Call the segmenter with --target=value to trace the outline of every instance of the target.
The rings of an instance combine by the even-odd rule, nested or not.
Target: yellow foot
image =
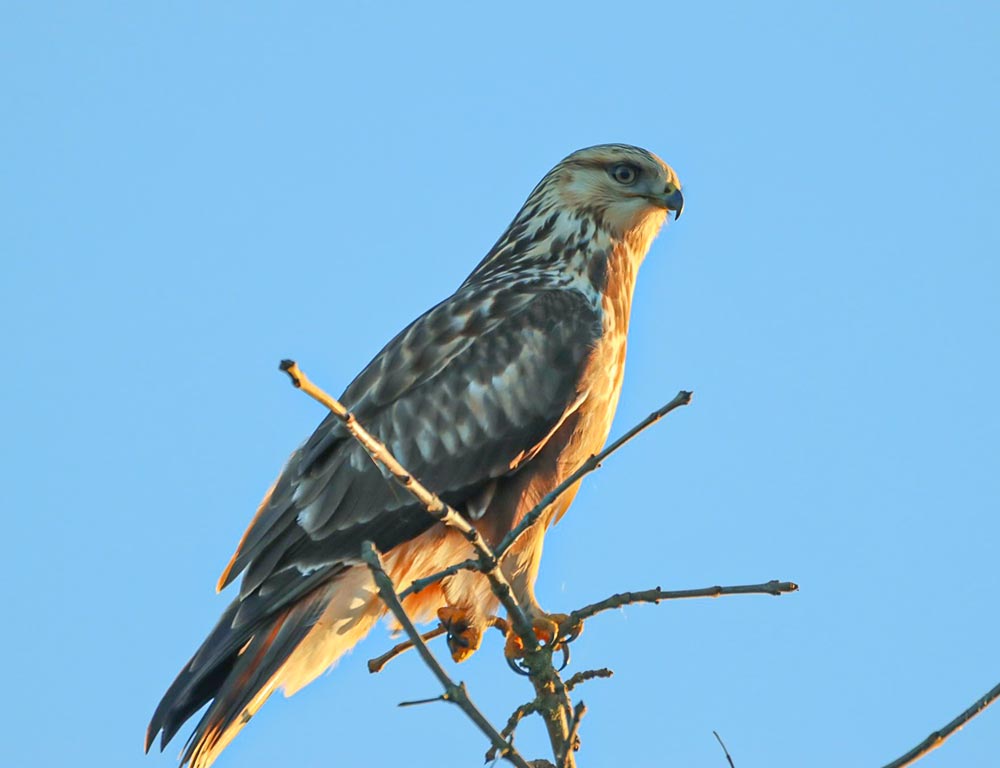
[[[446,629],[448,633],[447,638],[448,647],[455,662],[461,662],[467,659],[480,647],[482,640],[482,630],[472,622],[474,617],[471,612],[458,608],[446,606],[438,609],[437,615],[441,623]]]
[[[541,615],[533,620],[532,627],[537,640],[546,646],[557,648],[575,639],[582,632],[583,626],[582,622],[570,625],[570,618],[568,614],[554,613]],[[505,655],[510,661],[524,656],[524,648],[523,643],[512,627],[508,627],[506,634]]]

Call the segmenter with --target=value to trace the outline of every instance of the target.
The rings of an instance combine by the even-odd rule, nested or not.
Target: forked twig
[[[463,682],[455,683],[445,671],[431,651],[403,608],[391,579],[386,572],[377,549],[371,542],[365,542],[362,547],[362,558],[369,567],[383,603],[387,606],[408,636],[424,662],[438,679],[445,691],[442,698],[459,706],[486,736],[497,749],[499,754],[519,768],[530,768],[527,762],[501,735],[480,711],[471,700]]]
[[[499,560],[476,529],[452,508],[412,476],[382,443],[365,430],[343,404],[312,383],[293,360],[284,360],[279,368],[288,374],[294,386],[301,389],[327,408],[362,446],[371,458],[390,475],[392,479],[418,500],[436,520],[461,532],[477,553],[478,569],[488,579],[492,591],[506,610],[513,631],[522,642],[524,665],[538,696],[548,697],[552,707],[545,721],[554,754],[560,754],[568,733],[573,712],[572,704],[552,661],[552,648],[539,645],[532,626],[517,601],[510,586],[499,567]],[[570,750],[559,768],[574,768],[575,763]],[[429,654],[426,645],[417,644],[412,633],[408,632],[421,654]],[[476,722],[481,727],[497,731],[480,715],[482,722]],[[452,696],[464,696],[464,689],[452,692]]]
[[[410,638],[368,664],[373,673],[399,654],[413,646],[444,687],[444,695],[416,703],[444,700],[457,704],[492,742],[486,759],[502,756],[519,768],[552,766],[547,760],[526,761],[512,746],[514,730],[524,717],[537,711],[545,716],[554,752],[561,767],[570,768],[575,764],[571,753],[577,748],[580,721],[586,709],[581,701],[573,708],[567,692],[587,679],[612,676],[608,669],[579,672],[564,683],[551,662],[551,648],[539,647],[527,619],[498,566],[501,557],[527,529],[536,523],[551,504],[586,475],[599,468],[602,462],[636,435],[691,400],[692,394],[685,390],[583,464],[541,500],[500,543],[493,551],[469,522],[407,472],[384,445],[365,430],[341,403],[314,385],[291,360],[280,364],[294,384],[326,407],[333,414],[381,467],[443,524],[461,532],[475,550],[477,556],[415,581],[398,594],[372,542],[365,542],[363,558],[370,568],[383,601]],[[400,596],[405,597],[463,570],[478,570],[489,580],[492,590],[506,609],[514,629],[526,649],[525,661],[537,698],[515,710],[502,732],[498,732],[472,702],[463,683],[454,683],[427,647],[426,641],[447,631],[441,626],[421,636],[402,607]],[[772,581],[763,584],[675,591],[653,590],[620,593],[572,612],[560,630],[571,630],[588,617],[628,604],[740,594],[762,594],[781,595],[798,590],[796,583]],[[905,768],[931,752],[1000,697],[998,684],[952,721],[884,768]],[[735,768],[731,755],[719,735],[713,731],[731,768]]]
[[[656,588],[644,591],[619,593],[570,613],[564,623],[564,631],[601,612],[614,609],[626,605],[640,603],[657,603],[667,600],[702,598],[712,598],[729,595],[748,594],[765,594],[777,596],[797,591],[799,587],[796,583],[772,580],[763,584],[731,586],[716,586],[698,589],[667,591]]]
[[[580,723],[587,710],[586,706],[582,700],[575,705],[569,736],[564,746],[565,752],[560,760],[565,763],[569,754],[578,750],[580,746],[579,737],[579,731]]]

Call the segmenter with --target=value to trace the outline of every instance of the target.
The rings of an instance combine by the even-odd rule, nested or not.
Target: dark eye
[[[639,174],[639,169],[633,165],[625,163],[620,163],[611,167],[610,174],[615,181],[624,185],[629,185],[635,182]]]

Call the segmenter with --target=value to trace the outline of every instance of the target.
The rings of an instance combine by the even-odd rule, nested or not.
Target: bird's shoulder
[[[456,292],[421,315],[389,341],[344,391],[342,401],[360,416],[390,404],[439,374],[472,347],[484,343],[502,347],[523,342],[530,343],[537,334],[567,328],[584,335],[599,331],[599,318],[592,300],[573,287],[555,285],[541,280],[527,280],[519,282],[493,281],[483,284],[464,285]],[[551,340],[554,345],[567,340],[558,336]],[[529,347],[526,352],[539,351]]]

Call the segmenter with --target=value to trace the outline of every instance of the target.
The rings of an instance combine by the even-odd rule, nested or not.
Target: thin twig
[[[567,691],[571,691],[577,686],[587,681],[598,678],[609,678],[613,677],[613,671],[607,668],[587,670],[576,673],[565,681],[565,687]]]
[[[498,567],[498,558],[475,528],[455,510],[427,488],[408,472],[383,443],[369,433],[342,403],[311,382],[293,360],[283,360],[279,368],[289,375],[292,384],[326,407],[345,427],[377,464],[385,469],[398,484],[412,495],[438,521],[461,532],[477,553],[480,564],[479,569],[490,582],[492,590],[508,613],[515,631],[526,649],[533,650],[538,647],[531,623],[519,605],[508,582]]]
[[[374,674],[380,672],[388,662],[400,655],[413,648],[413,643],[407,640],[398,644],[381,656],[369,660],[367,664],[370,673]],[[489,618],[487,622],[488,626],[495,628],[506,637],[509,631],[509,623],[502,618],[494,616]],[[447,632],[448,628],[442,624],[422,635],[425,641],[435,638]],[[404,599],[401,592],[399,596],[401,603]]]
[[[449,701],[446,693],[438,696],[416,700],[411,700],[400,702],[397,706],[402,708],[406,708],[416,706],[444,701],[445,702]]]
[[[544,496],[534,508],[528,512],[515,528],[507,534],[495,550],[497,557],[501,557],[516,541],[519,537],[541,517],[542,513],[566,491],[585,476],[598,468],[604,460],[640,433],[660,420],[672,411],[690,403],[694,393],[687,391],[680,391],[672,400],[652,413],[639,423],[601,451],[586,461],[554,489]]]
[[[903,768],[910,765],[923,757],[938,747],[955,732],[961,729],[964,725],[977,716],[1000,697],[1000,684],[998,684],[963,712],[941,729],[932,733],[923,741],[911,750],[899,758],[887,764],[883,768]]]
[[[578,751],[580,746],[579,735],[579,731],[580,723],[587,710],[586,706],[582,700],[576,704],[573,712],[573,716],[568,737],[564,746],[565,751],[560,761],[565,768],[569,768],[570,762],[569,758],[573,752]]]
[[[362,558],[369,567],[382,600],[402,627],[425,663],[438,679],[444,689],[444,699],[459,706],[498,749],[499,754],[519,768],[529,768],[528,763],[501,735],[480,711],[471,700],[463,682],[455,683],[448,675],[432,653],[402,606],[392,581],[385,570],[378,552],[373,543],[365,541],[362,547]]]
[[[413,643],[408,640],[398,644],[388,651],[380,656],[369,660],[367,664],[369,672],[373,674],[381,671],[387,663],[397,656],[413,647]],[[422,634],[422,638],[425,642],[446,633],[448,629],[442,625],[439,626],[427,632]]]
[[[717,732],[713,730],[713,733],[723,750],[726,758],[729,764],[730,768],[735,768],[734,762],[723,741]]]
[[[443,579],[465,570],[480,570],[480,561],[477,559],[469,559],[450,566],[425,578],[416,579],[405,589],[400,594],[401,599],[417,593]]]
[[[772,580],[763,584],[731,586],[716,586],[698,589],[667,591],[657,588],[643,591],[618,593],[600,601],[571,612],[560,631],[567,632],[578,625],[584,620],[598,613],[630,604],[641,603],[658,603],[665,600],[688,599],[743,594],[765,594],[777,596],[797,591],[799,586],[792,582],[783,582]]]
[[[542,706],[538,698],[520,706],[512,713],[500,734],[511,744],[513,744],[514,733],[521,720],[528,715],[539,712]],[[485,755],[486,763],[496,759],[497,755],[497,750],[495,746],[491,746]]]

